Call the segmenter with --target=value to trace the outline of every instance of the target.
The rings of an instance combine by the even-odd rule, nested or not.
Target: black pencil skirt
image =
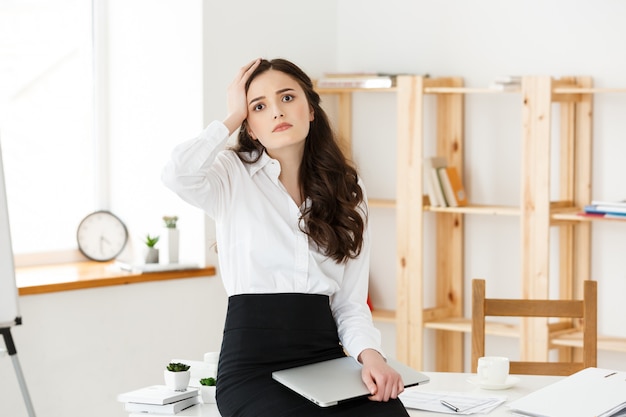
[[[327,296],[307,294],[248,294],[229,297],[223,341],[219,360],[216,393],[218,407],[222,417],[249,417],[368,416],[392,417],[409,416],[399,399],[378,403],[365,398],[346,402],[335,406],[323,408],[316,405],[273,380],[271,375],[273,371],[345,356],[339,341],[335,322],[332,316]]]

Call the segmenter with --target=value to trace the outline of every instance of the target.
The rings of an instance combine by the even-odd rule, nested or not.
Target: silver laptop
[[[333,406],[340,402],[371,395],[361,377],[361,366],[353,357],[344,357],[340,358],[273,372],[272,378],[321,407]],[[388,364],[396,370],[402,377],[405,387],[415,386],[429,382],[429,377],[395,360],[388,359]]]

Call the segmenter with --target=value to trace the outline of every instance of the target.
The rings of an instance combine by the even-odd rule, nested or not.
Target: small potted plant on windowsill
[[[159,240],[159,236],[150,236],[150,234],[147,234],[144,242],[147,247],[145,259],[145,264],[152,263],[159,263],[159,251],[155,246]]]
[[[208,403],[216,403],[216,379],[212,377],[207,378],[203,378],[199,380],[201,386],[200,387],[201,395],[203,403],[207,404]]]
[[[181,363],[169,363],[164,371],[164,375],[165,385],[169,388],[175,391],[186,391],[189,384],[190,378],[190,365],[185,364]]]

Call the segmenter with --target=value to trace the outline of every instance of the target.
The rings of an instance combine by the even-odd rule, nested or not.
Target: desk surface
[[[431,377],[431,381],[423,386],[425,391],[451,391],[486,396],[496,395],[507,397],[507,401],[492,412],[486,415],[493,417],[513,416],[506,404],[516,399],[524,396],[545,386],[562,379],[562,377],[550,376],[520,375],[520,382],[510,389],[504,390],[483,390],[466,381],[475,374],[463,373],[423,372]],[[216,405],[212,404],[200,404],[176,414],[176,416],[187,417],[220,417]],[[417,417],[441,417],[447,415],[439,413],[408,409],[409,415]],[[130,414],[130,417],[145,417],[145,414]]]

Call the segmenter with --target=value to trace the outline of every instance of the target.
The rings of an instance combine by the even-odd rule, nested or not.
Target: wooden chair
[[[578,318],[583,319],[582,326],[583,337],[582,362],[532,362],[510,361],[510,374],[519,374],[560,375],[566,376],[588,367],[595,367],[597,363],[597,282],[590,280],[584,281],[584,300],[533,300],[511,299],[485,299],[485,279],[473,279],[472,284],[472,326],[471,330],[472,344],[472,355],[471,359],[472,373],[477,369],[478,358],[485,355],[485,316],[534,317]],[[573,322],[571,328],[575,330]]]

